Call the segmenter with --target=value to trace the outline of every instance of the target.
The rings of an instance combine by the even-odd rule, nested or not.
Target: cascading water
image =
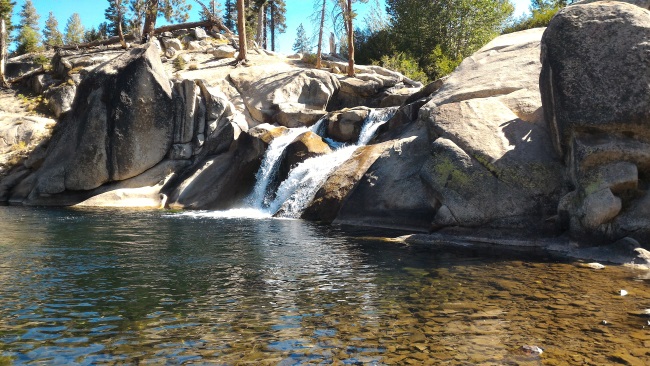
[[[310,131],[318,134],[325,119],[325,116],[310,128],[305,127],[301,128],[291,128],[284,134],[272,140],[268,147],[262,160],[261,166],[256,175],[256,183],[252,192],[246,200],[246,205],[252,208],[266,211],[270,204],[273,196],[269,189],[273,180],[275,179],[284,151],[297,137],[306,132]]]
[[[394,115],[396,108],[372,109],[362,128],[358,142],[354,145],[342,147],[329,154],[308,159],[291,170],[287,179],[281,183],[276,193],[275,198],[269,205],[268,210],[275,213],[281,217],[298,218],[333,171],[351,157],[358,147],[366,145],[373,137],[379,127],[385,123]]]
[[[396,108],[373,109],[364,122],[358,142],[349,146],[323,137],[326,133],[324,124],[325,116],[310,128],[292,128],[273,140],[268,147],[256,176],[256,183],[252,192],[241,207],[225,211],[217,211],[186,214],[192,216],[204,217],[237,218],[267,218],[273,215],[288,218],[298,218],[330,175],[342,164],[352,156],[358,147],[366,145],[374,136],[378,128],[385,123],[395,114]],[[315,133],[322,137],[335,149],[332,153],[308,159],[301,163],[291,170],[287,179],[281,182],[276,192],[271,192],[270,187],[277,174],[284,151],[299,135],[309,131]]]

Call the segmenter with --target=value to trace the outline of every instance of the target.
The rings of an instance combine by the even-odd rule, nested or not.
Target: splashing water
[[[378,128],[389,120],[396,113],[396,108],[389,108],[385,109],[372,110],[362,128],[357,144],[343,147],[329,154],[315,157],[306,160],[292,169],[287,179],[282,182],[276,193],[276,197],[268,208],[280,217],[299,218],[302,212],[313,199],[317,192],[331,174],[342,164],[349,159],[360,146],[365,146],[374,136]]]
[[[271,183],[277,174],[281,158],[285,149],[292,143],[297,136],[310,130],[307,128],[295,128],[289,130],[282,135],[272,140],[267,149],[264,156],[259,170],[256,175],[256,182],[253,191],[247,200],[250,207],[257,208],[263,208],[268,205],[269,187]]]

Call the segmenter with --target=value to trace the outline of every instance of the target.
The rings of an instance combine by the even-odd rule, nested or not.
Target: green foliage
[[[236,33],[237,32],[236,21],[236,0],[226,0],[224,4],[224,15],[223,17],[224,25],[232,31]]]
[[[93,27],[88,30],[84,32],[84,42],[91,42],[100,40],[108,38],[107,29],[108,29],[107,24],[108,23],[101,23],[97,29]]]
[[[423,84],[427,84],[429,80],[426,73],[419,67],[417,60],[403,53],[399,52],[390,56],[384,55],[379,62],[373,62],[386,68],[400,72],[408,78],[422,82]]]
[[[146,12],[146,0],[129,0],[128,2],[129,14],[125,15],[127,26],[127,28],[123,30],[125,34],[126,33],[133,33],[141,36],[141,32]]]
[[[303,53],[307,53],[311,51],[312,46],[310,41],[305,31],[303,24],[301,23],[297,30],[297,34],[295,42],[292,48],[294,52]]]
[[[158,17],[163,17],[167,22],[174,23],[181,23],[187,21],[189,18],[189,12],[193,6],[186,4],[185,0],[159,0],[158,7]]]
[[[40,49],[40,44],[41,40],[38,23],[40,17],[37,13],[35,8],[31,0],[26,0],[19,14],[20,16],[20,22],[18,28],[18,34],[16,38],[17,44],[17,48],[16,50],[17,54],[22,54],[36,52]]]
[[[45,27],[43,31],[44,43],[53,46],[59,46],[63,45],[63,34],[59,31],[58,27],[59,27],[58,21],[52,12],[50,12],[47,21],[46,19]]]
[[[504,34],[520,31],[528,29],[548,26],[548,25],[553,17],[562,7],[566,6],[569,2],[565,0],[548,1],[540,0],[533,0],[530,9],[532,14],[523,16],[520,18],[515,20],[503,30]]]
[[[312,54],[308,53],[303,55],[302,61],[310,65],[315,66],[316,64],[317,59],[317,55],[316,54]]]
[[[40,36],[38,32],[30,27],[24,25],[20,30],[16,40],[18,44],[16,51],[17,54],[21,54],[37,52],[41,49],[40,44]]]
[[[387,8],[391,22],[390,32],[393,37],[392,42],[397,50],[414,56],[422,69],[426,71],[430,79],[435,79],[444,75],[445,70],[449,70],[462,59],[468,56],[498,35],[504,21],[514,12],[514,6],[507,0],[386,0]]]
[[[358,29],[355,30],[355,37],[354,41],[355,45],[355,55],[356,61],[360,64],[370,64],[376,60],[380,60],[385,55],[392,55],[397,53],[394,35],[392,35],[389,28],[386,28],[378,31],[374,32],[369,29],[362,30]]]
[[[267,18],[266,22],[267,22],[268,31],[271,43],[271,50],[275,52],[275,40],[278,34],[286,33],[286,5],[285,0],[268,0],[266,8]]]
[[[5,20],[5,24],[8,32],[10,33],[13,29],[12,23],[11,21],[11,17],[13,13],[13,7],[14,7],[16,3],[9,0],[0,0],[0,18],[4,18]]]
[[[210,0],[207,6],[209,13],[206,13],[204,9],[201,10],[201,18],[202,20],[206,20],[210,19],[211,15],[217,18],[221,17],[221,5],[219,1],[215,0]]]
[[[126,3],[122,0],[108,0],[109,5],[104,12],[107,22],[105,26],[108,36],[117,36],[119,32],[118,31],[118,20],[121,14],[121,24],[123,32],[125,33],[127,29],[127,8]]]
[[[178,71],[185,69],[185,68],[187,65],[187,63],[183,57],[178,56],[175,60],[174,58],[173,64],[174,68]]]
[[[83,42],[85,33],[84,26],[82,25],[80,17],[78,13],[73,13],[67,22],[65,30],[64,40],[66,44],[70,45],[73,44],[78,44]]]
[[[430,54],[427,63],[428,67],[426,71],[428,75],[434,75],[438,78],[449,74],[454,71],[457,66],[462,62],[462,58],[452,58],[443,52],[441,45],[437,45]]]
[[[35,63],[45,67],[50,64],[51,59],[42,54],[38,54],[33,59]]]

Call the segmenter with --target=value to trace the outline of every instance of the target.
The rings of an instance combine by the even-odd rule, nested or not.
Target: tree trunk
[[[247,58],[247,51],[246,28],[245,17],[244,8],[245,10],[244,4],[244,0],[237,0],[238,23],[237,21],[239,37],[239,53],[237,59],[239,61],[245,61]]]
[[[268,17],[269,7],[267,6],[266,5],[264,13],[263,30],[263,48],[266,49],[268,48],[268,41],[267,43],[268,38],[268,34],[267,30],[268,26]]]
[[[159,0],[148,0],[144,24],[143,29],[143,42],[152,39],[155,35],[155,25],[157,17]]]
[[[347,25],[348,33],[348,51],[349,55],[348,66],[348,77],[355,77],[354,62],[354,50],[353,33],[354,35],[352,20],[353,13],[352,12],[352,0],[348,0],[347,11],[347,19],[348,27]]]
[[[122,19],[123,15],[121,10],[122,8],[121,0],[115,0],[115,4],[117,12],[117,16],[118,18],[117,20],[118,34],[120,41],[120,43],[123,49],[127,49],[127,45],[125,40],[124,37],[122,26]]]
[[[326,0],[322,0],[322,8],[320,20],[319,35],[318,42],[317,55],[316,64],[316,68],[319,69],[322,67],[322,50],[323,38],[324,26],[325,16],[326,4]]]
[[[263,43],[264,45],[264,30],[263,32],[264,26],[265,5],[260,5],[259,9],[258,10],[257,29],[257,33],[256,37],[257,39],[257,43],[259,47],[264,48]]]
[[[270,29],[271,37],[271,49],[274,53],[275,51],[275,12],[274,14],[275,9],[275,5],[273,1],[271,1],[269,5],[271,10],[270,17],[271,25]]]
[[[5,19],[4,18],[0,20],[0,83],[5,87],[9,87],[5,78],[5,68],[7,53],[6,51],[7,49],[6,45],[8,36],[6,29]]]

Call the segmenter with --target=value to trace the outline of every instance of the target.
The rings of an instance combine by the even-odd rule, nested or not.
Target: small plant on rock
[[[187,63],[184,58],[180,56],[173,60],[173,66],[174,66],[176,70],[181,70],[185,69]]]

